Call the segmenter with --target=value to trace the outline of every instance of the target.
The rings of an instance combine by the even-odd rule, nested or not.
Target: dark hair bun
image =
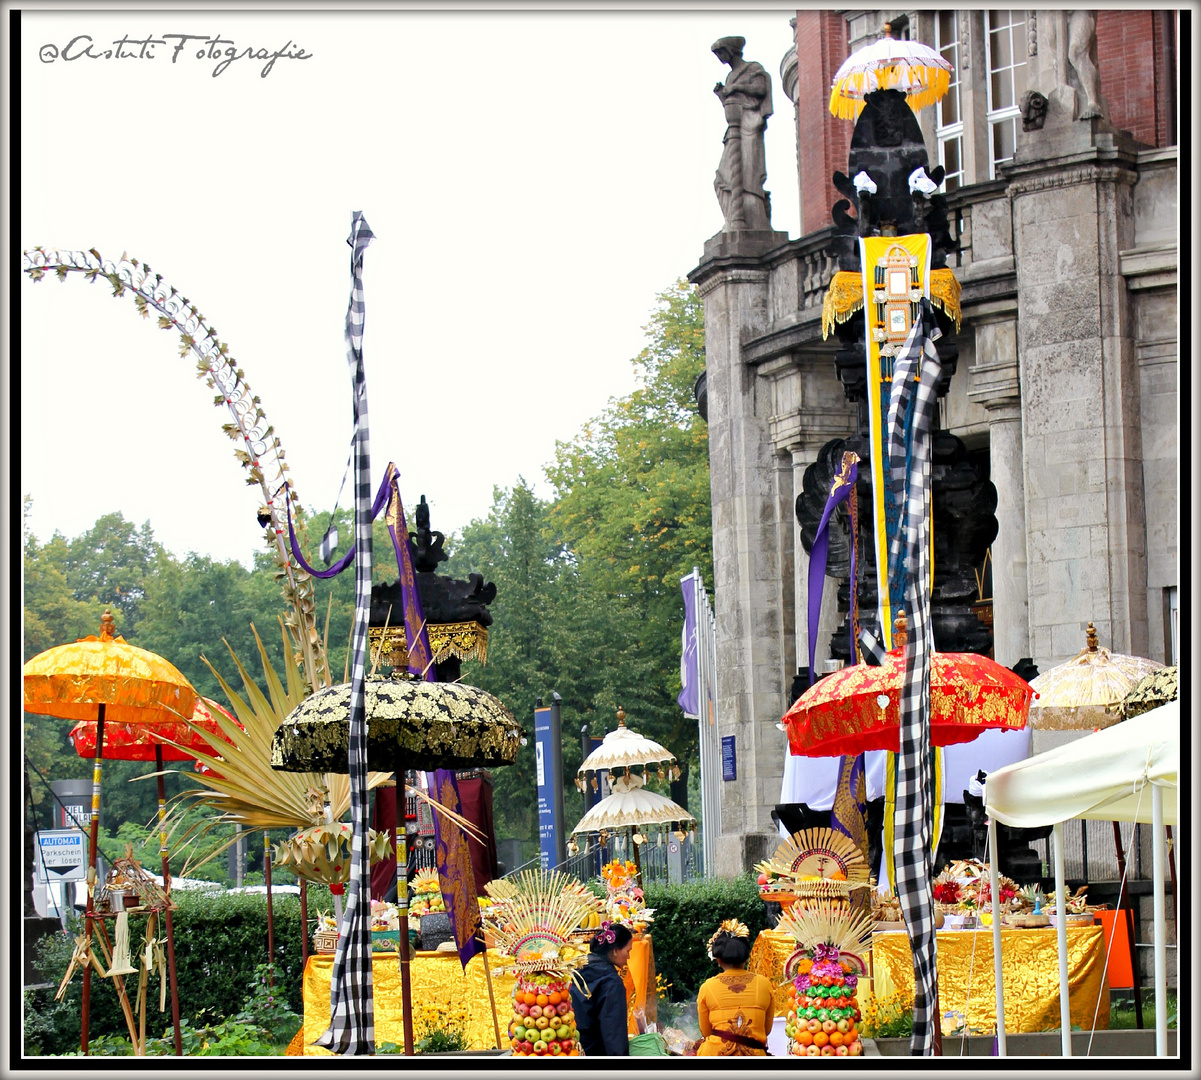
[[[598,931],[590,938],[590,953],[605,954],[612,950],[621,949],[632,940],[633,934],[626,926],[619,924],[612,924],[607,931],[603,929]],[[609,941],[609,935],[612,935],[613,940]]]
[[[727,933],[722,933],[717,937],[712,946],[712,954],[715,960],[720,960],[728,964],[738,966],[746,963],[750,955],[751,947],[749,939],[740,937]]]

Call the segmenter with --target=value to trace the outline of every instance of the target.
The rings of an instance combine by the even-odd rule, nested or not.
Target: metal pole
[[[1127,928],[1127,943],[1132,976],[1136,1023],[1138,1030],[1144,1027],[1140,971],[1135,945],[1135,923],[1131,901],[1126,889],[1126,865],[1119,822],[1112,823],[1119,876],[1120,888],[1118,902],[1118,910],[1115,914],[1115,926],[1117,918],[1124,917]]]
[[[996,989],[997,1040],[998,1056],[1003,1057],[1007,1056],[1005,1027],[1001,925],[999,907],[999,874],[997,852],[997,837],[995,820],[990,813],[987,820],[990,895],[994,898],[993,907],[992,932],[994,959],[994,974]]]
[[[1067,912],[1064,861],[1064,845],[1063,822],[1053,825],[1053,845],[1056,909],[1057,950],[1058,954],[1060,985],[1061,1041],[1063,1057],[1072,1057],[1070,1006],[1070,991],[1067,966]]]
[[[99,883],[95,880],[102,772],[102,756],[106,705],[102,703],[98,707],[96,742],[96,754],[94,762],[89,841],[89,869],[87,877],[87,891],[85,921],[85,934],[86,948],[90,952],[94,928],[94,894]],[[81,1053],[88,1055],[91,971],[92,967],[89,961],[83,968],[81,1024]]]
[[[1164,854],[1165,839],[1162,788],[1158,785],[1152,785],[1152,852],[1153,904],[1153,936],[1156,1044],[1156,1057],[1167,1056],[1166,947],[1166,921],[1165,908],[1166,898]]]
[[[182,1044],[173,931],[171,895],[171,881],[165,822],[165,785],[163,773],[163,764],[162,744],[155,742],[159,823],[160,831],[160,852],[164,885],[167,901],[165,912],[168,969],[171,997],[175,1056],[182,1056]]]
[[[307,895],[307,878],[299,876],[300,900],[300,910],[302,929],[301,953],[302,961],[302,972],[307,966],[309,953]]]

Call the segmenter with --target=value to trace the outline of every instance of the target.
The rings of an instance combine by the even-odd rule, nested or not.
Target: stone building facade
[[[1055,64],[1049,11],[798,11],[795,48],[780,63],[780,90],[793,101],[803,236],[718,234],[705,245],[703,260],[689,273],[705,304],[717,642],[717,705],[722,736],[734,735],[739,783],[724,784],[717,873],[735,875],[766,856],[778,839],[770,811],[779,800],[786,745],[777,723],[788,705],[790,683],[809,653],[804,612],[808,563],[793,508],[806,469],[826,441],[854,433],[856,416],[834,372],[835,340],[822,341],[821,305],[836,264],[829,254],[834,169],[846,169],[852,123],[829,114],[832,75],[850,52],[880,36],[883,24],[937,48],[953,65],[952,88],[943,102],[918,114],[932,164],[943,164],[957,253],[949,262],[963,288],[958,368],[940,422],[964,442],[997,489],[999,531],[991,551],[995,658],[1007,666],[1031,656],[1043,672],[1081,651],[1088,621],[1111,649],[1174,663],[1177,651],[1178,517],[1176,12],[1147,10],[1096,12],[1094,54],[1100,77],[1102,118],[1077,120]],[[828,578],[816,657],[828,657],[836,613],[835,583]],[[1036,89],[1049,100],[1042,129],[1023,131],[1021,97]],[[1063,739],[1063,733],[1036,732],[1036,753]]]

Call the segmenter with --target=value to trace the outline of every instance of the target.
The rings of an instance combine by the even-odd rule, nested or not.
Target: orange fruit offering
[[[837,1048],[842,1045],[844,1041],[844,1034],[836,1030],[829,1034],[828,1038],[831,1045]]]
[[[553,992],[548,995],[548,1001],[550,1005],[558,1005],[564,1000],[560,992]]]
[[[535,1002],[539,1007],[543,1007],[549,1004],[549,997],[545,994],[537,994],[535,997]]]
[[[534,993],[526,991],[523,998],[525,1004],[531,1006],[537,1004],[537,997]]]
[[[812,1044],[814,1040],[814,1036],[808,1030],[804,1030],[797,1033],[796,1040],[800,1045],[806,1047]]]
[[[829,1037],[824,1031],[819,1031],[813,1034],[813,1045],[820,1047],[826,1046],[829,1041]]]

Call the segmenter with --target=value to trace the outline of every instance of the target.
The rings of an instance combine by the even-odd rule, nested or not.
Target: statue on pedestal
[[[1040,24],[1044,15],[1052,44],[1055,67],[1055,87],[1050,96],[1053,101],[1059,101],[1068,117],[1083,120],[1104,117],[1099,74],[1095,61],[1096,39],[1096,23],[1095,12],[1090,10],[1054,10],[1040,13]]]
[[[719,60],[732,68],[725,82],[715,84],[714,92],[723,105],[727,122],[723,151],[714,182],[715,190],[725,218],[724,232],[744,230],[770,231],[770,194],[765,190],[766,172],[764,137],[767,121],[773,112],[770,77],[760,63],[743,60],[744,37],[733,36],[720,38],[711,48]]]

